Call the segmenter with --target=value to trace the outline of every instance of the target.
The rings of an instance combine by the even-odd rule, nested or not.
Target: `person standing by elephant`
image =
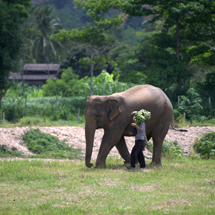
[[[127,167],[127,169],[133,169],[135,168],[136,158],[137,156],[140,167],[140,168],[144,168],[146,167],[144,154],[143,153],[143,148],[146,146],[150,147],[149,146],[147,142],[145,128],[145,121],[151,117],[151,113],[143,109],[139,111],[133,111],[130,116],[134,119],[135,123],[132,123],[131,126],[136,128],[137,130],[137,132],[135,138],[135,144],[131,152],[131,166]],[[132,133],[133,132],[129,133],[132,134]]]

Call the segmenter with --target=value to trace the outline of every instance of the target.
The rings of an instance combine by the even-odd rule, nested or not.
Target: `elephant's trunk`
[[[90,164],[92,154],[94,138],[95,131],[96,127],[96,123],[95,120],[90,120],[86,119],[85,128],[86,147],[85,162],[86,166],[90,168],[91,167],[94,165],[91,163]]]

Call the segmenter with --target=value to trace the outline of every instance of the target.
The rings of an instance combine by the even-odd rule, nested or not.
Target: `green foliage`
[[[87,10],[87,15],[91,16],[92,25],[83,26],[81,31],[77,29],[67,30],[63,29],[58,33],[53,36],[52,35],[52,39],[59,41],[70,41],[75,42],[86,45],[90,51],[89,55],[90,59],[90,70],[91,78],[90,91],[90,95],[93,95],[93,89],[92,85],[93,79],[93,74],[95,58],[96,57],[104,58],[102,50],[107,48],[113,46],[114,40],[113,28],[121,25],[123,20],[123,16],[117,16],[110,17],[108,13],[110,9],[120,9],[121,5],[121,2],[115,1],[103,1],[103,0],[99,3],[92,0],[77,0],[73,2],[75,2],[77,6],[79,6]]]
[[[141,71],[146,75],[145,82],[151,84],[160,88],[164,91],[168,91],[174,85],[178,86],[171,89],[178,90],[178,94],[181,93],[184,84],[188,78],[192,76],[192,72],[187,66],[188,62],[185,56],[179,60],[176,58],[174,49],[175,43],[174,44],[175,39],[170,33],[163,28],[163,22],[158,22],[154,23],[152,27],[141,32],[137,32],[137,35],[140,39],[140,43],[133,48],[133,52],[135,53],[133,58],[137,58],[136,64],[137,68],[136,70]]]
[[[89,74],[90,66],[83,66],[83,64],[81,64],[82,58],[89,58],[89,55],[90,51],[88,47],[82,44],[74,43],[70,44],[69,45],[69,50],[68,50],[66,58],[61,62],[61,69],[67,69],[68,67],[72,67],[74,73],[78,75],[79,75],[80,78],[84,78],[85,76],[89,76]],[[94,76],[96,76],[100,74],[101,70],[100,66],[99,68],[94,68]],[[62,71],[63,70],[59,71],[62,72]]]
[[[79,95],[78,92],[79,85],[78,79],[78,75],[74,74],[72,70],[72,68],[68,67],[67,69],[63,69],[62,71],[61,79],[48,79],[46,84],[42,86],[42,91],[43,89],[44,96],[60,96],[67,97],[72,96]]]
[[[126,83],[120,82],[116,79],[114,82],[114,75],[112,74],[110,74],[104,70],[98,76],[94,78],[93,83],[95,95],[111,95],[111,94],[124,91],[135,85],[133,84],[128,82]],[[89,79],[88,82],[89,84]]]
[[[193,147],[195,151],[196,152],[203,158],[210,158],[215,159],[215,132],[210,132],[212,133],[207,133],[203,135],[200,139],[196,139],[194,143]]]
[[[18,97],[23,96],[28,98],[35,97],[42,97],[43,95],[43,91],[39,88],[41,87],[33,86],[35,85],[30,86],[25,83],[22,84],[21,82],[19,83],[12,82],[11,81],[10,86],[7,90],[5,94],[5,97]]]
[[[16,157],[21,155],[21,153],[14,148],[14,150],[12,150],[12,151],[8,149],[6,145],[0,145],[0,157],[5,157],[9,156],[12,157]]]
[[[62,55],[65,49],[61,43],[56,41],[49,38],[52,34],[57,33],[60,29],[64,28],[63,27],[60,23],[58,18],[53,16],[52,12],[53,10],[54,9],[49,6],[44,6],[38,5],[34,10],[35,15],[34,13],[35,18],[34,23],[34,27],[36,32],[33,36],[33,48],[32,50],[34,59],[39,63],[44,63],[59,62],[60,60],[60,55]]]
[[[77,159],[81,158],[80,154],[80,150],[71,148],[63,141],[58,141],[60,140],[56,137],[46,133],[42,133],[39,129],[33,129],[29,131],[28,131],[24,134],[22,138],[28,149],[34,153],[39,154],[44,154],[46,158],[50,157],[51,158],[62,158]]]
[[[24,117],[22,118],[21,118],[19,122],[20,122],[22,126],[33,126],[34,124],[34,126],[39,124],[43,122],[42,119],[41,119],[37,117]]]
[[[139,38],[136,36],[137,30],[129,26],[127,28],[122,31],[122,38],[118,40],[121,42],[128,43],[126,44],[132,45],[136,45],[139,41],[140,43],[140,38]]]
[[[143,122],[151,118],[151,113],[150,112],[143,109],[141,110],[136,113],[135,112],[134,118],[133,118],[136,124],[139,125]]]
[[[209,117],[213,117],[215,113],[215,72],[214,67],[213,67],[208,70],[210,71],[206,71],[205,76],[202,80],[197,82],[196,87],[197,90],[201,96],[203,109],[201,112],[201,114],[203,114]],[[210,106],[209,103],[209,97],[210,99]]]
[[[35,117],[39,118],[41,113],[41,108],[43,108],[43,119],[48,118],[55,120],[63,119],[66,120],[77,120],[78,107],[80,110],[80,114],[82,115],[86,105],[86,98],[82,97],[74,97],[70,98],[62,97],[29,97],[26,101],[26,116]],[[7,121],[13,122],[17,122],[21,118],[25,116],[25,97],[15,97],[9,94],[7,94],[2,100],[2,106],[1,113],[5,111],[5,117]],[[32,123],[27,121],[29,119],[24,119],[25,123]],[[57,100],[57,112],[56,109],[56,98]],[[79,122],[82,123],[83,119]]]
[[[31,4],[31,0],[25,0],[9,1],[1,0],[0,3],[0,60],[0,101],[1,99],[1,94],[7,87],[7,79],[11,71],[17,71],[19,68],[19,59],[24,43],[24,30],[23,32],[25,21],[28,19],[29,15],[28,9]]]
[[[162,145],[162,156],[167,159],[173,159],[178,157],[178,158],[183,156],[183,151],[179,144],[178,146],[177,140],[176,142],[175,140],[174,142],[167,139],[165,139]],[[150,151],[153,152],[153,144],[152,142],[148,142],[150,147]]]
[[[7,121],[12,122],[16,122],[23,118],[20,122],[23,125],[41,124],[45,120],[55,120],[53,121],[62,120],[70,120],[77,121],[78,108],[80,108],[80,123],[84,123],[83,112],[86,106],[86,100],[90,93],[90,78],[86,77],[78,80],[78,76],[73,73],[71,68],[63,70],[62,79],[56,80],[49,80],[47,84],[43,85],[42,90],[38,88],[34,87],[29,87],[26,85],[24,85],[24,96],[26,97],[21,96],[23,93],[23,89],[21,84],[15,84],[9,88],[2,100],[2,106],[1,113],[5,112],[5,117]],[[101,74],[94,78],[93,83],[94,90],[96,95],[109,95],[114,93],[121,92],[129,88],[135,86],[130,83],[125,83],[119,82],[117,78],[114,80],[114,74],[110,74],[103,70]],[[42,120],[40,120],[41,109],[43,109],[42,116]],[[58,96],[52,96],[50,95],[57,95]],[[25,119],[23,117],[26,115]],[[43,95],[47,97],[41,96]]]
[[[119,76],[119,80],[122,82],[130,82],[136,84],[145,84],[146,75],[144,74],[140,65],[141,64],[138,60],[137,56],[134,54],[138,51],[135,48],[125,44],[118,44],[117,46],[109,51],[107,55],[108,60],[114,75]]]
[[[19,121],[18,120],[18,119],[23,117],[25,113],[24,103],[24,99],[22,97],[18,97],[10,96],[11,97],[7,97],[7,99],[3,98],[2,101],[2,111],[1,113],[5,112],[5,116],[6,120],[13,122]]]
[[[194,118],[198,119],[199,115],[200,112],[202,108],[201,103],[202,100],[201,99],[200,95],[196,92],[194,88],[190,88],[187,92],[187,96],[180,96],[180,102],[178,106],[178,109],[181,114],[186,113],[186,116],[191,120],[191,124]]]
[[[42,86],[43,92],[45,96],[52,96],[57,95],[66,97],[77,96],[82,96],[86,98],[86,97],[90,95],[90,85],[91,79],[87,77],[81,78],[83,79],[78,79],[77,75],[73,73],[71,68],[70,68],[63,70],[62,74],[61,79],[55,80],[51,79],[46,82],[48,83]],[[104,70],[96,77],[95,76],[92,83],[94,90],[94,94],[97,95],[109,95],[114,93],[123,91],[129,88],[134,85],[130,83],[126,83],[118,82],[118,80],[114,81],[114,75],[109,73]]]

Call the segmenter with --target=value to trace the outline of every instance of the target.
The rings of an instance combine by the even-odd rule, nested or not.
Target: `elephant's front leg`
[[[96,166],[106,166],[106,162],[105,162],[108,155],[110,151],[119,141],[120,140],[121,134],[117,134],[116,132],[110,131],[105,131],[104,135],[102,139],[101,145],[99,151],[96,162]]]
[[[128,150],[127,145],[126,145],[124,136],[123,135],[117,144],[116,145],[117,150],[118,148],[119,153],[124,160],[124,163],[129,163],[130,165],[130,154]]]

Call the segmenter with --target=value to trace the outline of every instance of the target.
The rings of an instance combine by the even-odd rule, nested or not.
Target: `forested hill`
[[[74,4],[73,0],[47,0],[46,4],[50,5],[54,8],[53,13],[53,15],[59,18],[61,23],[65,28],[70,29],[74,29],[76,28],[80,30],[82,26],[84,26],[90,22],[89,18],[86,14],[85,10],[79,7],[78,7]],[[119,41],[128,43],[129,44],[134,45],[138,40],[138,38],[134,36],[136,32],[143,28],[142,24],[145,18],[141,17],[126,17],[124,20],[123,26],[117,31],[119,35],[118,36]],[[41,0],[33,0],[34,3],[39,4],[43,3],[45,1]],[[112,10],[111,13],[116,14],[117,12],[118,11]]]

